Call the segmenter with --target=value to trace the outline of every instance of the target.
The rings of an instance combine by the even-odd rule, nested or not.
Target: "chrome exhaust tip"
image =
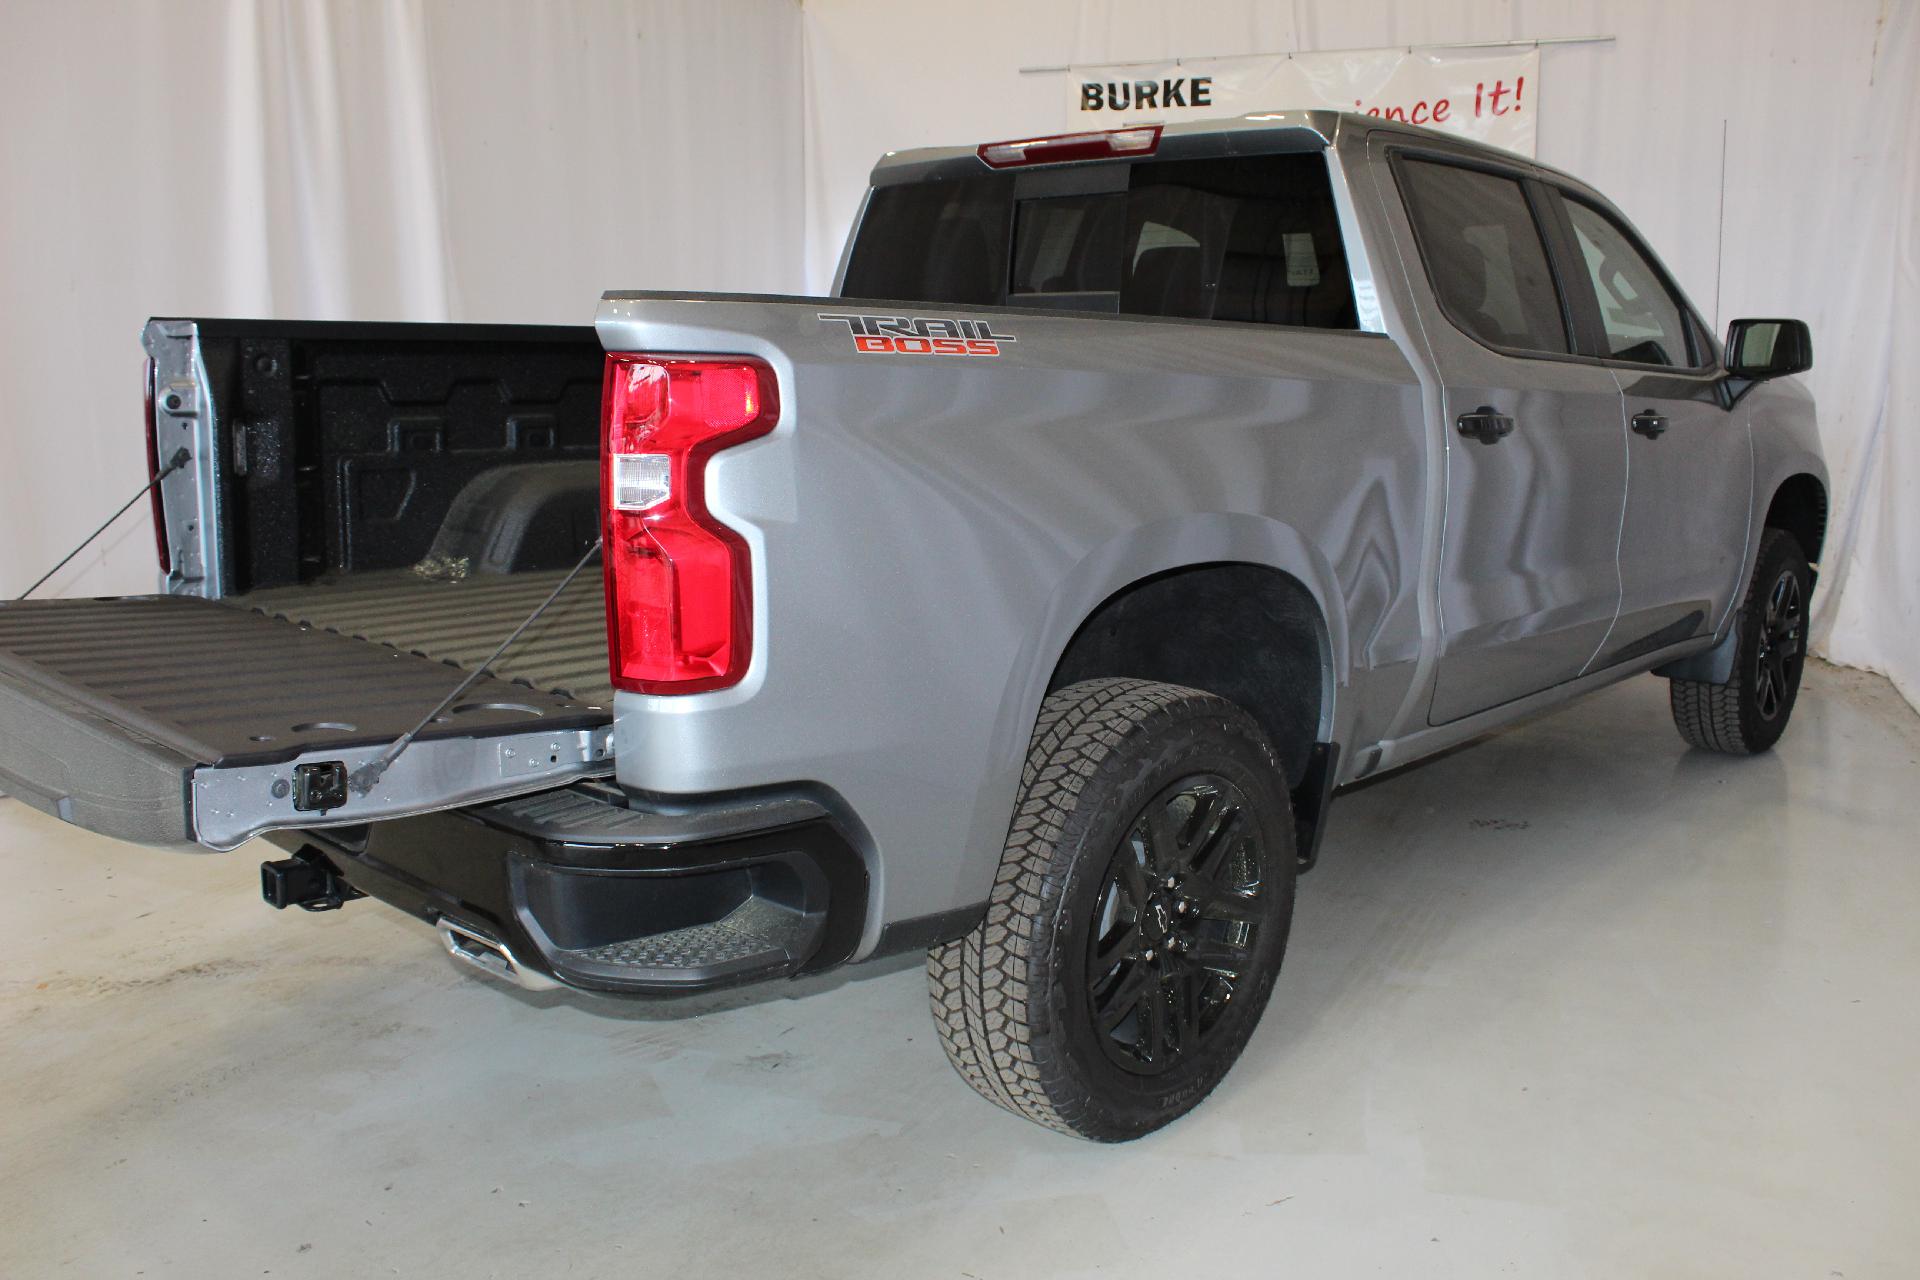
[[[530,991],[558,990],[563,985],[545,974],[524,965],[504,943],[442,914],[435,923],[446,949],[455,958]]]

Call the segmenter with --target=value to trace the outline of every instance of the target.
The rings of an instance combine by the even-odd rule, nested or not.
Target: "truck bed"
[[[453,694],[562,582],[598,537],[600,344],[590,328],[356,325],[157,318],[147,326],[150,461],[180,456],[156,488],[163,596],[0,603],[0,787],[79,826],[136,842],[228,848],[264,831],[352,825],[493,800],[610,772],[612,703],[600,569],[587,565],[482,679]]]

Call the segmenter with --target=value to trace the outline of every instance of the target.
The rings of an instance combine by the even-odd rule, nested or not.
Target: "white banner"
[[[1392,49],[1191,59],[1155,64],[1098,64],[1070,67],[1065,97],[1069,130],[1225,117],[1263,111],[1311,109],[1354,111],[1456,133],[1531,157],[1535,154],[1539,53],[1537,46],[1498,54],[1457,55]]]

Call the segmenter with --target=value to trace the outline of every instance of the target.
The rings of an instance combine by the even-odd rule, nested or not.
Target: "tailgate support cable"
[[[384,774],[429,724],[487,674],[492,666],[556,601],[601,550],[603,540],[597,539],[543,602],[532,611],[499,645],[489,656],[411,728],[392,743],[377,757],[352,772],[347,781],[352,793],[364,796],[376,786]]]
[[[56,564],[18,596],[15,601],[22,601],[53,577],[131,508],[170,475],[182,468],[190,459],[189,451],[183,447],[175,451],[168,463],[104,522],[84,539]]]

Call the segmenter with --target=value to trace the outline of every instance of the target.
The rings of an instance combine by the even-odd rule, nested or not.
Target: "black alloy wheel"
[[[1099,1141],[1125,1141],[1153,1131],[1191,1110],[1221,1082],[1252,1036],[1282,966],[1294,900],[1297,857],[1287,777],[1260,723],[1234,702],[1189,687],[1108,677],[1069,685],[1046,696],[1034,731],[1006,844],[985,915],[970,933],[929,953],[929,994],[944,1048],[959,1074],[988,1100],[1048,1127]]]
[[[1214,773],[1180,779],[1157,794],[1136,818],[1116,851],[1098,895],[1095,927],[1090,933],[1086,982],[1091,1014],[1107,1057],[1125,1070],[1142,1074],[1160,1074],[1202,1045],[1216,1028],[1253,962],[1260,924],[1261,864],[1257,830],[1247,819],[1247,799],[1233,783]]]
[[[1786,704],[1789,691],[1797,688],[1804,655],[1804,616],[1800,580],[1795,568],[1791,566],[1782,569],[1767,596],[1755,657],[1755,697],[1757,710],[1768,721],[1777,720]]]
[[[1763,531],[1754,569],[1737,615],[1738,642],[1725,683],[1679,678],[1671,679],[1670,702],[1674,723],[1684,739],[1695,747],[1727,754],[1750,755],[1770,749],[1784,732],[1797,699],[1808,645],[1808,606],[1814,580],[1799,541],[1787,530],[1769,527]]]

